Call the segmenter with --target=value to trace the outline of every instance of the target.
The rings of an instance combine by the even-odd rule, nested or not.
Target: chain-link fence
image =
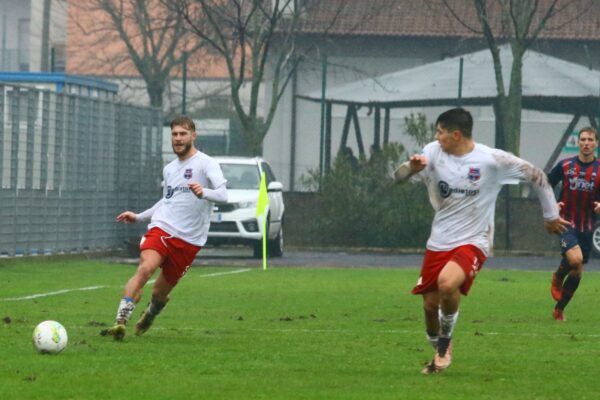
[[[159,110],[117,103],[109,101],[8,85],[0,85],[0,256],[8,256],[69,253],[120,247],[126,239],[137,235],[145,227],[117,224],[114,219],[118,213],[125,210],[141,211],[149,207],[160,198],[162,116]]]

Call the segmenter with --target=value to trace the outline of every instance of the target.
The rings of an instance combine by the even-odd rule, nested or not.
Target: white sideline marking
[[[110,287],[105,285],[100,286],[93,286],[71,289],[65,289],[51,292],[35,294],[21,297],[17,297],[7,298],[0,299],[0,301],[16,301],[27,300],[36,298],[52,296],[71,292],[76,291],[87,291],[100,289]],[[200,275],[201,278],[207,277],[211,277],[224,275],[235,274],[251,271],[251,269],[243,269],[231,271],[214,273],[210,274]],[[154,283],[156,279],[148,281],[146,285]]]
[[[233,271],[221,272],[209,274],[202,275],[198,276],[202,278],[207,277],[211,277],[223,275],[236,274],[251,271],[250,267],[245,269],[235,270]]]
[[[356,334],[357,330],[343,329],[307,329],[303,328],[297,329],[283,329],[279,328],[271,329],[265,329],[253,328],[247,330],[243,329],[237,332],[241,334],[247,334],[248,332],[273,333],[308,333],[321,334],[325,333],[338,334]],[[534,337],[553,337],[600,338],[600,334],[582,334],[560,333],[542,333],[522,332],[518,333],[502,332],[478,332],[483,336],[511,336]],[[370,334],[389,334],[412,335],[418,336],[423,334],[423,330],[392,330],[387,329],[371,332],[365,332],[365,335]],[[201,328],[181,327],[153,327],[152,330],[167,330],[171,331],[175,330],[204,332],[202,331],[213,331],[208,327]],[[465,336],[473,336],[476,332],[466,331],[461,333]],[[232,333],[230,329],[224,329],[221,331]],[[216,330],[217,334],[220,331]]]
[[[67,289],[51,292],[36,294],[31,295],[22,297],[17,297],[0,299],[2,301],[15,301],[26,300],[43,297],[51,296],[76,291],[83,291],[94,290],[109,287],[107,286],[92,286],[88,287],[79,288],[71,289]]]
[[[302,328],[298,329],[280,329],[282,328],[268,329],[253,328],[249,329],[244,329],[236,330],[235,333],[246,336],[249,332],[265,334],[263,333],[286,334],[291,333],[314,334],[356,334],[357,330],[343,329],[306,329]],[[497,336],[499,337],[506,336],[536,337],[541,338],[550,337],[561,338],[565,337],[586,338],[600,338],[600,334],[582,334],[560,333],[542,333],[522,332],[518,333],[500,332],[479,332],[484,336]],[[231,334],[232,330],[228,329],[214,330],[209,327],[192,328],[190,327],[153,327],[152,330],[165,331],[177,331],[196,332],[201,333],[206,331],[210,331],[215,333],[224,332]],[[379,330],[365,333],[365,335],[380,334],[390,334],[422,336],[423,330]],[[464,337],[473,335],[477,332],[466,331],[462,333]],[[75,326],[79,329],[85,329],[90,328],[89,326]]]

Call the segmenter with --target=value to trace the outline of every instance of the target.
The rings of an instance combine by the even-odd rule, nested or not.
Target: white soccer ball
[[[66,347],[68,340],[66,329],[59,322],[48,320],[37,325],[33,332],[33,344],[40,353],[51,354],[59,353]]]

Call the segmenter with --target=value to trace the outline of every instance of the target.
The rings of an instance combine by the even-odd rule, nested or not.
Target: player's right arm
[[[138,214],[131,211],[126,211],[118,215],[116,219],[117,222],[124,222],[128,224],[138,222],[149,221],[156,210],[162,205],[163,199],[161,199],[150,208]]]
[[[423,170],[427,165],[427,159],[425,155],[421,154],[417,154],[410,157],[410,159],[399,166],[399,167],[394,173],[394,181],[397,183],[402,183],[406,182],[409,178]]]
[[[135,223],[136,221],[136,214],[131,211],[125,211],[120,214],[116,217],[116,221],[119,222],[123,222],[127,224]]]

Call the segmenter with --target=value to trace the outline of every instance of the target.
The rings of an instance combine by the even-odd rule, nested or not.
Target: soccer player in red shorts
[[[427,186],[431,203],[435,211],[431,234],[428,240],[419,280],[411,293],[422,295],[425,315],[426,335],[435,350],[434,359],[421,371],[425,374],[437,373],[448,367],[452,359],[452,335],[459,313],[460,294],[467,295],[472,284],[488,255],[492,244],[495,201],[503,185],[525,180],[530,181],[541,202],[546,229],[555,234],[564,231],[568,223],[560,217],[551,188],[543,172],[528,162],[503,151],[474,142],[472,135],[473,120],[469,112],[459,107],[443,112],[436,121],[436,141],[425,146],[421,155],[414,155],[394,172],[396,182],[401,183],[410,178],[423,181]]]
[[[130,211],[126,211],[117,216],[117,221],[128,223],[150,221],[147,232],[142,239],[140,245],[140,259],[137,271],[126,284],[117,312],[114,326],[102,332],[112,336],[117,340],[123,340],[126,332],[126,325],[142,295],[142,289],[158,268],[162,269],[153,286],[150,303],[136,324],[135,335],[141,335],[149,329],[154,319],[168,303],[170,293],[191,265],[197,253],[206,241],[214,202],[227,202],[226,181],[218,163],[210,157],[195,148],[194,143],[197,136],[193,120],[185,116],[175,117],[171,124],[171,139],[173,151],[178,157],[164,167],[163,173],[164,185],[162,198],[151,208],[139,214]]]

